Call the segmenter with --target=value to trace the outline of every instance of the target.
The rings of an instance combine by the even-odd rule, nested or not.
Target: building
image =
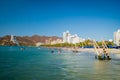
[[[63,39],[58,39],[54,40],[50,43],[52,44],[56,44],[63,43],[62,40]]]
[[[45,40],[45,44],[51,44],[51,39],[47,40]]]
[[[68,30],[65,32],[63,32],[63,43],[70,42],[70,35],[71,35],[69,31]]]
[[[65,31],[67,32],[63,32],[63,43],[70,43],[74,44],[85,41],[85,39],[81,38],[76,34],[75,35],[71,35],[69,31]]]
[[[110,42],[113,42],[113,40],[111,39],[107,40]]]
[[[36,42],[36,47],[38,47],[44,44],[45,43],[39,42],[37,44]]]
[[[116,32],[114,32],[114,43],[118,46],[120,46],[120,29]]]
[[[18,40],[17,42],[16,36],[11,35],[11,37],[10,41],[14,43],[15,44],[19,45]]]

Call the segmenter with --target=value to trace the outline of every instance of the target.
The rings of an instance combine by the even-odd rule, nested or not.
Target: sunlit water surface
[[[21,47],[20,47],[0,46],[0,80],[120,80],[120,54],[115,54],[111,53],[112,60],[108,61],[100,61],[95,59],[94,54],[95,53],[88,52],[84,52],[74,53],[71,51],[65,51],[63,49],[61,53],[59,53],[55,48],[55,52],[53,53],[50,52],[52,51],[46,48],[27,47],[24,47],[24,50],[21,50]]]

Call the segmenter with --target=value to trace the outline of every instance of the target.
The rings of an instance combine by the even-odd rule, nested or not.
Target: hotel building
[[[73,35],[71,35],[69,31],[65,31],[67,32],[63,32],[63,43],[70,43],[74,44],[85,41],[85,39],[80,38],[77,34]]]
[[[120,46],[120,29],[116,32],[114,32],[114,43],[118,46]]]

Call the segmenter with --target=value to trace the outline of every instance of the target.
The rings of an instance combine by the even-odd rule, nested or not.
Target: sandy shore
[[[95,52],[94,48],[81,48],[77,49],[78,51],[89,52]],[[108,49],[110,53],[119,53],[120,55],[120,49]],[[68,48],[63,48],[66,50],[72,50],[74,49]],[[100,49],[101,51],[103,50],[101,49]]]

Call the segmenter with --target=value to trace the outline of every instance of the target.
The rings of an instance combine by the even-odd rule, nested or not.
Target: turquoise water
[[[20,47],[1,46],[0,47],[0,80],[120,80],[120,54],[111,54],[112,58],[112,60],[110,61],[100,61],[95,59],[94,57],[94,53],[86,52],[73,53],[70,51],[65,51],[63,49],[61,53],[56,52],[58,51],[56,50],[53,54],[49,49],[43,48],[29,47],[25,47],[25,49],[24,50],[20,50]]]

